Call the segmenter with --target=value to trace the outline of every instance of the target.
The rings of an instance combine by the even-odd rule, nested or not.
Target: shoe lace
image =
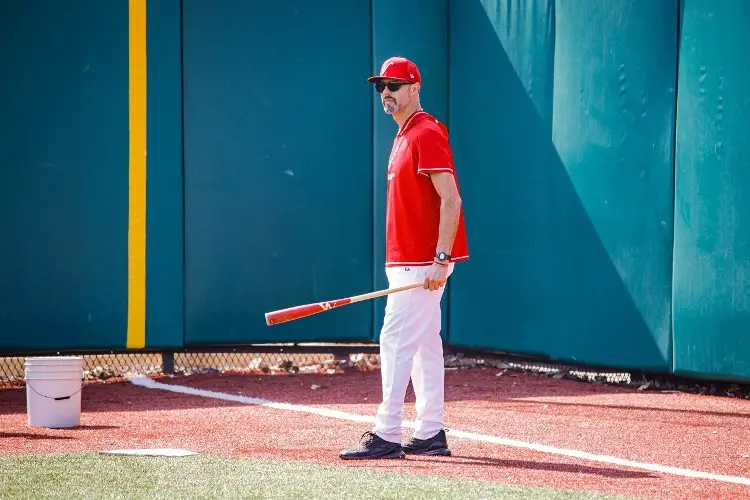
[[[374,442],[377,437],[372,431],[368,430],[363,433],[360,439],[362,445],[366,445],[371,443]]]

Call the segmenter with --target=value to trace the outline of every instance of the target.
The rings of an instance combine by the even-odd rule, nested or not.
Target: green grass
[[[290,498],[371,499],[375,498],[400,499],[454,498],[469,499],[532,499],[536,500],[581,499],[626,499],[617,496],[505,485],[487,481],[439,478],[424,475],[391,473],[361,467],[329,466],[290,461],[278,461],[208,456],[169,457],[134,457],[91,454],[52,454],[29,456],[0,456],[0,498],[129,498],[256,498],[273,499]]]

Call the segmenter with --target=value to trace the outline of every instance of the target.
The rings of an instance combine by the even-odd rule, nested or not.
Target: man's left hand
[[[434,262],[431,267],[427,271],[425,278],[424,288],[432,291],[436,291],[446,283],[448,272],[448,267]]]

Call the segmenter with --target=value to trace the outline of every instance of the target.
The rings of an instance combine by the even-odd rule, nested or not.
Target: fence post
[[[164,373],[169,374],[174,374],[174,353],[170,352],[166,352],[162,354],[162,368]]]

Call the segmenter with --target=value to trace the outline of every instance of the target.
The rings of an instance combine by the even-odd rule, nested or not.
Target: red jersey
[[[386,207],[386,266],[419,265],[431,265],[436,255],[439,232],[441,199],[428,174],[435,172],[449,172],[457,178],[447,128],[434,117],[423,111],[418,111],[409,117],[395,138],[388,165]],[[461,208],[456,235],[450,254],[452,261],[463,261],[469,258],[464,222],[463,208]]]

